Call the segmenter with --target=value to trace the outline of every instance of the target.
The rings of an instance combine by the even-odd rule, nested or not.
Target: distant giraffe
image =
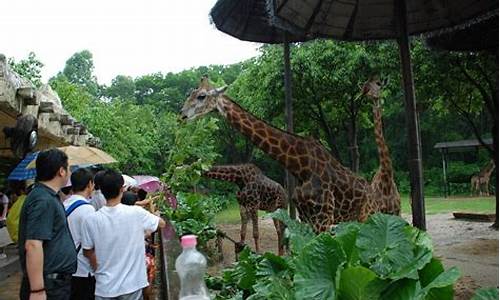
[[[492,173],[495,169],[495,165],[493,160],[491,160],[479,173],[471,177],[471,195],[476,194],[480,194],[478,195],[483,196],[483,191],[486,196],[489,196],[489,183]]]
[[[214,166],[208,171],[203,174],[206,177],[237,183],[240,189],[237,194],[237,199],[240,206],[241,228],[240,233],[241,243],[245,242],[248,219],[252,219],[253,229],[253,234],[256,252],[260,251],[258,220],[258,210],[263,210],[268,212],[272,212],[280,208],[287,209],[287,200],[285,191],[282,186],[278,183],[265,176],[259,168],[253,164],[241,164],[239,165],[224,165]],[[284,224],[280,221],[273,219],[274,224],[278,237],[278,249],[279,255],[284,255],[284,250],[283,242]]]
[[[316,232],[326,231],[339,222],[355,220],[365,221],[369,215],[380,210],[380,203],[376,202],[372,194],[372,189],[366,180],[342,165],[318,142],[312,139],[288,133],[270,125],[246,111],[239,105],[223,93],[225,88],[215,88],[209,84],[208,78],[204,77],[201,81],[199,87],[191,92],[184,104],[181,113],[182,119],[190,120],[216,110],[229,122],[231,126],[250,139],[254,144],[280,163],[295,176],[299,183],[294,192],[298,210],[301,220],[310,224]]]
[[[383,132],[382,111],[380,97],[380,93],[382,85],[380,80],[378,77],[374,76],[367,81],[363,87],[363,94],[365,94],[373,100],[374,130],[375,140],[377,145],[379,157],[379,168],[373,177],[371,184],[375,198],[384,204],[381,208],[381,212],[396,215],[400,215],[401,207],[401,199],[396,185],[394,179],[394,173],[389,150],[384,138]]]

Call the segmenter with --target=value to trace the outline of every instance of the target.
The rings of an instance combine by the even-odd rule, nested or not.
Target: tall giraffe
[[[479,193],[478,194],[483,197],[483,192],[484,190],[486,196],[489,196],[489,183],[492,173],[495,169],[495,165],[493,160],[491,160],[479,173],[471,177],[471,196],[473,192]]]
[[[288,133],[272,126],[252,115],[223,93],[225,88],[216,89],[210,85],[207,77],[203,77],[198,88],[192,91],[186,100],[181,112],[182,119],[190,120],[216,110],[236,129],[249,138],[254,144],[280,163],[297,178],[299,183],[295,189],[294,195],[301,220],[311,224],[316,232],[328,230],[331,226],[340,222],[354,220],[364,221],[372,213],[379,211],[379,205],[372,196],[372,189],[366,180],[358,176],[335,160],[325,148],[315,140]]]
[[[363,87],[363,94],[365,94],[372,99],[373,103],[372,107],[374,119],[374,133],[379,155],[379,167],[372,179],[371,184],[375,198],[382,203],[381,212],[396,215],[400,215],[401,207],[401,199],[396,185],[394,179],[394,174],[391,157],[383,133],[382,111],[380,98],[381,82],[379,78],[375,76],[367,81]]]
[[[237,198],[240,208],[241,226],[240,233],[241,243],[245,242],[248,219],[252,219],[254,241],[256,252],[260,251],[258,220],[258,210],[263,210],[269,212],[273,212],[280,208],[287,209],[287,199],[285,191],[281,185],[264,175],[258,167],[253,164],[240,164],[238,165],[222,165],[214,166],[209,170],[203,174],[203,176],[220,180],[236,183],[240,189],[237,194]],[[279,255],[284,255],[283,241],[284,225],[281,221],[273,219],[278,238],[278,251]]]

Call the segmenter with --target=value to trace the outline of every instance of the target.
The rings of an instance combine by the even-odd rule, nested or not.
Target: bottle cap
[[[196,246],[197,244],[197,236],[195,235],[185,235],[181,237],[181,245],[183,248],[192,247]]]

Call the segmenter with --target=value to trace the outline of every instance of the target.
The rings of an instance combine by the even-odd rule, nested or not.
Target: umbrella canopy
[[[19,163],[9,175],[7,179],[10,180],[23,180],[32,179],[36,177],[36,169],[32,168],[28,169],[26,168],[30,162],[34,161],[36,158],[39,152],[34,152],[26,155],[23,160]]]
[[[272,11],[267,10],[267,4],[266,0],[219,0],[214,6],[210,13],[211,20],[219,30],[239,39],[248,41],[275,44],[276,43],[284,43],[286,34],[287,42],[302,42],[308,39],[305,35],[302,35],[300,30],[295,30],[293,25],[287,22],[277,18],[273,18]]]
[[[484,19],[477,23],[456,30],[434,35],[426,39],[426,45],[434,49],[454,51],[488,51],[492,53],[498,53],[499,35],[499,24],[498,13],[490,18]]]
[[[10,180],[23,180],[34,179],[36,176],[36,168],[26,168],[29,164],[35,161],[39,153],[39,151],[27,154],[23,160],[18,164],[10,174],[7,179]],[[88,167],[92,165],[86,164],[81,165],[73,165],[69,167],[73,173],[76,169]],[[70,183],[70,179],[68,179],[69,184],[65,185],[67,186],[71,185]]]
[[[277,17],[281,18],[297,27],[302,28],[307,34],[311,34],[317,37],[327,37],[345,40],[359,40],[392,39],[399,38],[401,34],[397,26],[398,10],[395,3],[403,0],[268,0],[268,4],[272,7]],[[492,11],[498,10],[498,1],[490,0],[463,0],[445,1],[431,0],[427,1],[415,0],[406,0],[406,9],[407,31],[408,35],[412,35],[449,28],[468,22],[475,22],[490,15]]]
[[[128,175],[124,174],[122,174],[122,176],[124,180],[124,187],[137,187],[137,180]]]
[[[152,176],[146,176],[137,175],[132,177],[137,181],[137,187],[144,189],[145,191],[149,193],[151,192],[155,192],[159,191],[162,187],[162,183],[159,179],[159,178]]]
[[[101,150],[97,148],[85,146],[67,146],[57,148],[68,155],[68,161],[70,166],[79,165],[86,165],[107,164],[117,162],[112,156]],[[35,168],[36,166],[36,160],[32,160],[27,166],[28,169]]]

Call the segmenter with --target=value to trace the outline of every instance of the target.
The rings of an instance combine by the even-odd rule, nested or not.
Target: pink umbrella
[[[162,182],[157,177],[151,176],[143,176],[137,175],[139,176],[133,176],[133,178],[137,181],[137,185],[138,187],[143,189],[147,192],[149,193],[151,192],[155,192],[160,190],[162,186]]]

